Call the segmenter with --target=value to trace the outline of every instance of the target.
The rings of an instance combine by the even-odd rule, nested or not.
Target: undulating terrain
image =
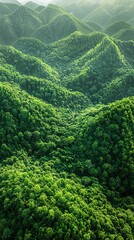
[[[77,1],[55,0],[48,5],[44,5],[35,1],[26,1],[22,3],[16,0],[0,0],[0,240],[114,240],[134,240],[134,5],[133,0],[109,1],[102,0],[98,1],[82,0]]]

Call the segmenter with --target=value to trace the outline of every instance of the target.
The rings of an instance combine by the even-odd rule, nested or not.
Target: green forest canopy
[[[0,3],[0,27],[1,31],[0,44],[0,68],[0,207],[0,240],[54,240],[134,240],[134,235],[134,65],[133,54],[134,50],[133,31],[133,18],[131,14],[133,7],[131,1],[126,5],[120,5],[120,14],[116,16],[119,9],[118,2],[115,6],[103,5],[92,5],[87,1],[80,10],[80,5],[69,4],[65,6],[63,1],[63,7],[69,12],[72,7],[78,19],[62,8],[52,4],[47,7],[41,6],[31,3],[21,6],[12,4]],[[93,23],[93,18],[100,22]],[[112,21],[117,16],[116,22]],[[108,21],[106,25],[105,17]]]

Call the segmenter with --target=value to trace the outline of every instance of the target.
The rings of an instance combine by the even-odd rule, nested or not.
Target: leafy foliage
[[[82,168],[81,169],[82,174],[87,173],[98,177],[101,184],[111,191],[111,196],[109,191],[106,193],[111,197],[115,197],[116,191],[123,195],[133,195],[134,191],[133,186],[134,188],[134,144],[134,131],[133,127],[134,117],[134,97],[126,99],[116,102],[108,106],[105,106],[96,112],[90,113],[90,108],[88,114],[82,118],[78,119],[78,123],[77,136],[76,142],[73,148],[75,152],[76,148],[76,159],[84,161],[87,159],[91,159],[87,165],[81,164]],[[95,171],[91,168],[91,163],[92,163],[94,167]],[[81,146],[80,147],[78,152],[77,146]]]

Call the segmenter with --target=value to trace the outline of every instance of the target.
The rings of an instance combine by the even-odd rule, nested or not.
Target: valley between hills
[[[134,4],[132,0],[107,2],[103,0],[93,2],[89,0],[81,1],[54,0],[46,6],[35,1],[21,3],[16,0],[7,1],[1,0],[0,5],[0,207],[0,240],[114,240],[134,240]]]

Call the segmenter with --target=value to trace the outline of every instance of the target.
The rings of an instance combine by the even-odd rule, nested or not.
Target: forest
[[[47,5],[37,1],[33,1],[0,0],[0,133],[0,240],[134,240],[134,16],[134,4],[132,0],[112,0],[108,2],[104,0],[97,1],[53,0]]]

